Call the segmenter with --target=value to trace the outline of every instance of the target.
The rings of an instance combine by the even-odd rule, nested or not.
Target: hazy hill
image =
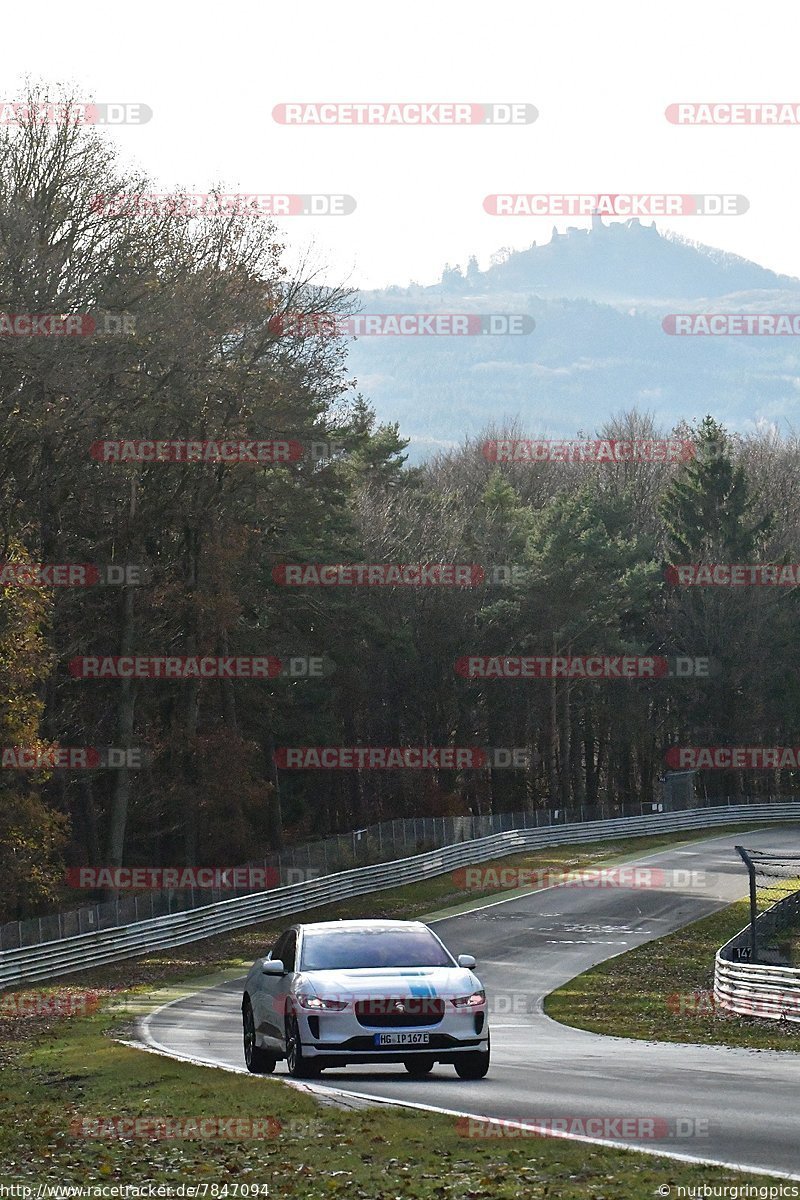
[[[399,420],[402,432],[413,439],[414,457],[480,431],[488,421],[518,416],[531,434],[563,436],[594,428],[612,413],[634,406],[652,411],[664,425],[711,412],[734,428],[744,429],[759,421],[793,422],[800,390],[800,344],[792,337],[674,337],[663,332],[660,321],[668,312],[800,312],[800,280],[775,273],[745,259],[670,236],[634,220],[603,227],[596,219],[593,228],[554,233],[549,243],[517,252],[500,252],[489,269],[481,273],[473,259],[465,270],[446,268],[439,284],[361,293],[364,313],[525,313],[535,318],[535,332],[519,336],[363,336],[351,341],[350,364],[362,390],[371,398],[381,419]]]

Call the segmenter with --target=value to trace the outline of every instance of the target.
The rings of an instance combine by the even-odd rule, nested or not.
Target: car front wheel
[[[488,1071],[490,1063],[490,1048],[487,1044],[487,1051],[472,1051],[459,1055],[454,1064],[457,1075],[463,1080],[478,1080],[484,1078]]]
[[[245,1062],[249,1072],[259,1074],[268,1074],[273,1072],[277,1061],[276,1057],[263,1049],[256,1044],[255,1022],[252,1007],[250,1000],[246,998],[243,1005],[243,1038]]]
[[[291,1014],[286,1021],[286,1055],[288,1072],[295,1078],[304,1079],[314,1078],[320,1074],[320,1066],[312,1060],[306,1059],[303,1055],[298,1022],[295,1016]]]

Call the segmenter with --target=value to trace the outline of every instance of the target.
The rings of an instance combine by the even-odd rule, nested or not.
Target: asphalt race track
[[[504,901],[492,901],[471,912],[431,921],[453,953],[473,953],[490,1000],[493,1062],[486,1080],[460,1082],[451,1066],[439,1066],[424,1080],[412,1080],[401,1065],[347,1067],[325,1072],[314,1091],[336,1089],[359,1096],[531,1124],[558,1118],[683,1118],[683,1124],[656,1138],[616,1136],[613,1120],[598,1139],[689,1158],[800,1177],[800,1054],[656,1043],[595,1035],[562,1026],[542,1014],[542,997],[590,966],[715,911],[747,893],[747,876],[732,844],[800,850],[800,827],[789,826],[710,838],[639,859],[642,864],[671,871],[706,873],[683,886],[592,888],[561,885]],[[243,1070],[240,1009],[241,980],[175,1001],[142,1021],[141,1037],[153,1047],[211,1065]],[[286,1073],[282,1062],[275,1075]]]

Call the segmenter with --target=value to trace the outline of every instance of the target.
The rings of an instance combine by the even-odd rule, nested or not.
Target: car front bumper
[[[297,1015],[304,1057],[364,1063],[402,1062],[411,1057],[432,1056],[442,1062],[452,1062],[466,1052],[486,1052],[489,1044],[489,1032],[485,1008],[463,1012],[448,1012],[434,1025],[404,1026],[400,1028],[363,1026],[352,1012],[310,1014],[302,1010]],[[383,1033],[428,1034],[428,1042],[423,1044],[377,1046],[374,1035]]]

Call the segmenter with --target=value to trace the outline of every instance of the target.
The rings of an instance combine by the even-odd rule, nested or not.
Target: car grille
[[[357,1001],[355,1005],[355,1015],[360,1024],[375,1028],[398,1028],[436,1025],[444,1017],[445,1006],[442,999],[429,997],[398,997],[396,998],[379,998]]]

